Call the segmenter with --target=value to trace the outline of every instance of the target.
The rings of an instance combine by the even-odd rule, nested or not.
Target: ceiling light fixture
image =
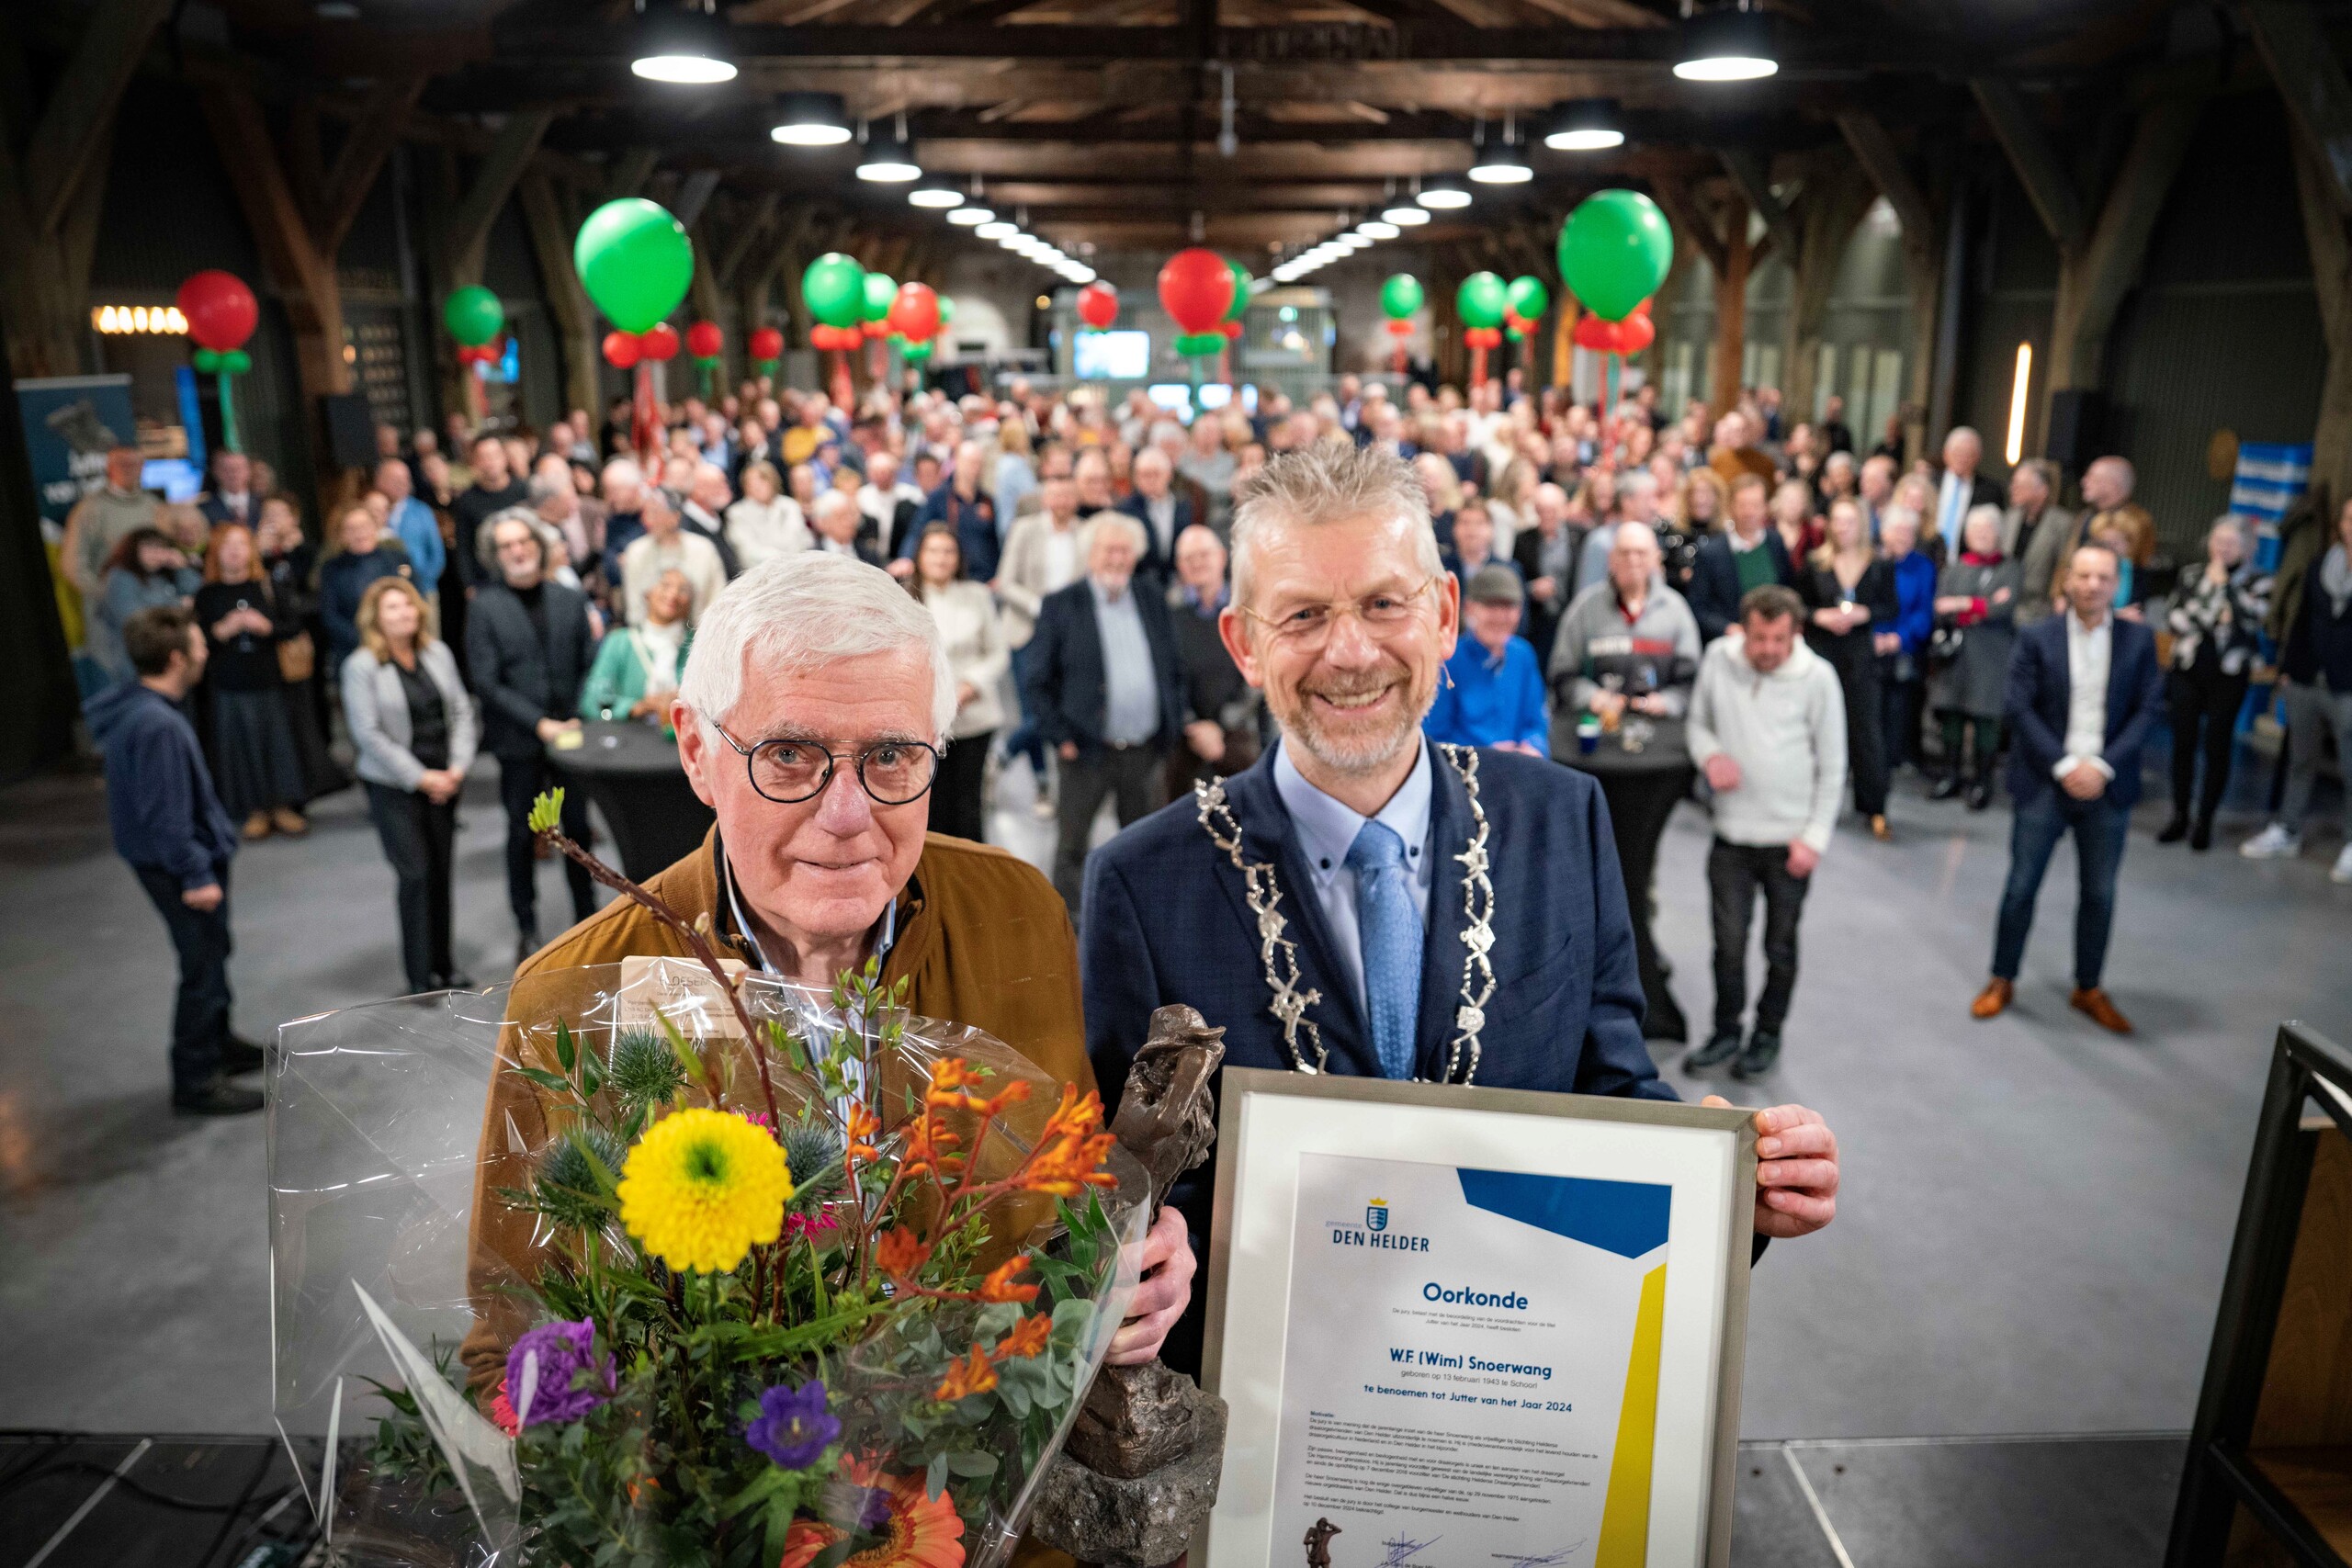
[[[1469,172],[1470,180],[1482,184],[1520,184],[1532,180],[1533,170],[1514,142],[1513,126],[1507,117],[1502,137],[1481,146]]]
[[[1368,220],[1358,225],[1356,232],[1374,241],[1394,240],[1401,235],[1401,228],[1397,225],[1380,220]]]
[[[961,193],[944,186],[926,185],[918,186],[909,192],[910,204],[918,208],[934,209],[946,209],[959,208],[965,199]]]
[[[1569,101],[1559,107],[1553,127],[1544,138],[1546,147],[1555,151],[1589,152],[1609,150],[1623,145],[1626,137],[1619,126],[1615,101],[1604,98],[1585,98]]]
[[[1019,232],[1017,227],[1009,221],[991,218],[980,221],[974,229],[975,237],[985,240],[1001,241]],[[951,216],[951,220],[960,217],[960,213]],[[961,209],[967,211],[974,209]]]
[[[949,223],[976,229],[995,220],[996,215],[992,209],[978,205],[967,205],[948,211],[945,216]]]
[[[1410,227],[1426,224],[1432,220],[1430,213],[1421,207],[1408,204],[1399,204],[1384,211],[1381,215],[1382,220],[1403,227]],[[1423,192],[1423,199],[1427,197],[1429,192]]]
[[[704,9],[701,0],[695,0],[690,8],[681,9],[661,5],[641,12],[632,73],[639,78],[673,85],[703,85],[729,82],[738,74],[736,65],[728,58],[727,29],[718,17]]]
[[[1450,180],[1442,180],[1426,185],[1415,198],[1423,209],[1452,210],[1470,206],[1473,197],[1470,192]],[[1392,212],[1385,215],[1392,221],[1397,220]]]
[[[778,120],[770,132],[773,140],[782,144],[801,147],[836,146],[848,141],[852,136],[842,96],[836,93],[797,91],[782,94],[778,100]]]
[[[899,137],[876,137],[866,143],[856,170],[857,176],[862,180],[879,183],[902,183],[918,179],[922,172],[915,160],[912,143]]]
[[[1738,0],[1738,4],[1692,17],[1685,23],[1682,56],[1673,67],[1674,75],[1685,81],[1721,83],[1758,80],[1776,74],[1778,68],[1770,20],[1763,13],[1747,9],[1746,0]]]

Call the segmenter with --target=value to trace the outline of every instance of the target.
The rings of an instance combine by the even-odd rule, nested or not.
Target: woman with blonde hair
[[[1869,819],[1872,835],[1883,840],[1892,837],[1885,817],[1887,777],[1876,631],[1892,627],[1898,615],[1898,597],[1893,570],[1873,549],[1858,502],[1842,499],[1832,505],[1822,543],[1798,572],[1796,589],[1807,610],[1806,642],[1836,670],[1845,704],[1849,766],[1856,808]],[[1782,490],[1793,488],[1811,493],[1800,481],[1790,481]]]
[[[452,956],[451,870],[458,795],[477,749],[475,713],[450,651],[435,634],[434,613],[412,581],[395,575],[368,583],[355,617],[360,644],[345,660],[340,675],[345,712],[382,849],[395,874],[404,973],[410,992],[469,988],[472,981],[458,970]]]
[[[1729,527],[1728,496],[1723,479],[1711,468],[1701,467],[1685,473],[1674,494],[1672,512],[1675,523],[1687,533],[1701,540]]]
[[[300,629],[276,599],[250,529],[233,522],[216,528],[206,555],[203,585],[194,593],[194,613],[210,645],[206,678],[210,689],[215,781],[223,805],[251,841],[276,831],[300,837],[310,828],[298,807],[305,795],[303,768],[285,694],[278,649]]]

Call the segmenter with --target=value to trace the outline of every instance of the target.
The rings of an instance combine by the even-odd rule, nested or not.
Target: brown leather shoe
[[[2087,1016],[2102,1027],[2116,1034],[2131,1034],[2134,1027],[2116,1008],[2101,987],[2076,988],[2070,995],[2070,1006]]]
[[[1973,1017],[1980,1021],[1995,1018],[2007,1009],[2014,996],[2013,981],[1996,976],[1990,979],[1973,1002],[1970,1010]]]

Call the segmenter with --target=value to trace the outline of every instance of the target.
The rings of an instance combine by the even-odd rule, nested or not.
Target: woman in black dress
[[[286,618],[259,560],[253,532],[240,524],[224,524],[213,531],[205,563],[205,581],[194,596],[194,612],[211,646],[209,666],[216,783],[221,800],[247,840],[259,840],[275,831],[298,837],[309,830],[299,807],[308,796],[280,667],[279,646],[300,629]]]
[[[1822,546],[1809,556],[1795,585],[1808,610],[1807,642],[1837,671],[1845,705],[1849,762],[1856,808],[1869,819],[1872,835],[1883,840],[1892,836],[1884,815],[1888,784],[1874,629],[1893,625],[1898,610],[1895,580],[1888,564],[1875,553],[1858,503],[1842,499],[1832,504]]]

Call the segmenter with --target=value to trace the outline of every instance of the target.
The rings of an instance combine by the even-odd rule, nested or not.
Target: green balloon
[[[1221,321],[1233,321],[1241,320],[1249,304],[1251,275],[1238,264],[1227,258],[1227,265],[1235,280],[1232,299]]]
[[[445,303],[443,321],[452,338],[462,346],[480,347],[493,342],[503,331],[504,321],[503,305],[495,292],[479,285],[461,288],[452,293]]]
[[[249,372],[252,367],[252,361],[248,353],[241,348],[225,351],[220,357],[220,371],[229,375],[242,375]]]
[[[1532,275],[1525,275],[1512,280],[1508,287],[1507,299],[1510,310],[1521,318],[1530,321],[1540,319],[1548,310],[1550,302],[1548,290],[1540,279]]]
[[[955,302],[952,298],[941,293],[937,298],[939,324],[944,327],[953,321],[955,314]]]
[[[1424,290],[1419,281],[1409,274],[1400,273],[1392,276],[1382,284],[1381,305],[1385,315],[1394,320],[1403,320],[1409,317],[1420,309],[1424,301]]]
[[[1227,341],[1220,332],[1182,334],[1174,341],[1174,348],[1181,356],[1199,356],[1216,354],[1225,346]]]
[[[1505,329],[1505,335],[1508,341],[1515,343],[1523,341],[1524,333],[1521,329],[1514,327]]]
[[[1672,263],[1673,243],[1670,224],[1652,198],[1633,190],[1612,189],[1597,193],[1577,205],[1562,229],[1556,246],[1557,266],[1566,284],[1592,314],[1610,321],[1622,321],[1663,283]]]
[[[617,329],[640,334],[668,316],[685,297],[694,270],[693,245],[683,225],[660,204],[639,197],[626,197],[605,203],[590,215],[578,234],[574,249],[574,265],[590,298]]]
[[[862,318],[866,321],[882,321],[887,319],[898,291],[898,283],[887,275],[876,272],[864,273],[862,287]]]
[[[221,355],[218,351],[209,348],[200,347],[194,351],[192,357],[193,367],[200,374],[215,374],[220,369]]]
[[[856,326],[864,318],[865,271],[860,264],[845,254],[831,252],[814,259],[803,274],[802,291],[808,309],[821,323],[837,328]]]
[[[1457,313],[1464,326],[1482,329],[1499,327],[1507,302],[1507,290],[1503,280],[1491,271],[1478,271],[1464,278],[1457,290],[1456,304]]]
[[[928,342],[908,344],[900,351],[903,359],[909,363],[919,365],[927,362],[933,353],[933,345]]]

